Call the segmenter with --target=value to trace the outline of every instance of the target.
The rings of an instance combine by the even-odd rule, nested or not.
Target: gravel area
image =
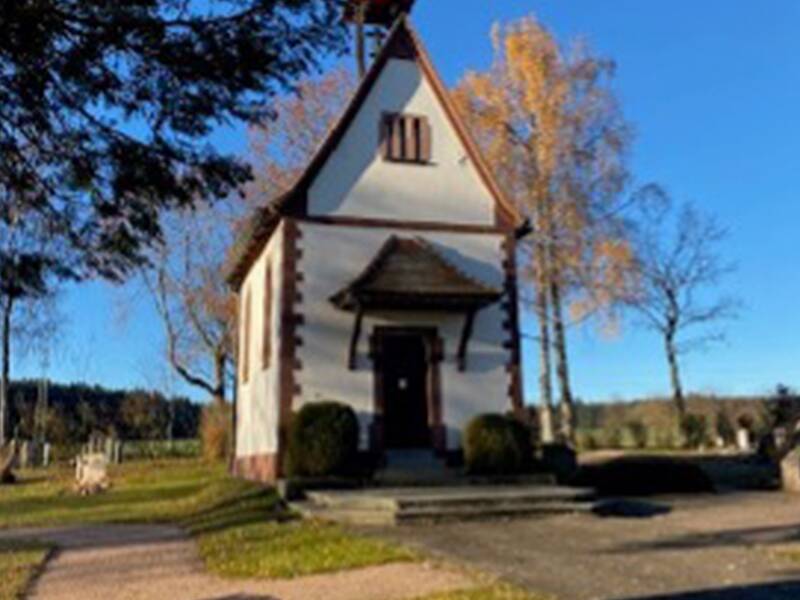
[[[783,546],[800,542],[800,497],[773,493],[741,493],[710,496],[657,499],[673,508],[670,512],[647,518],[603,518],[591,515],[570,515],[536,519],[413,526],[383,531],[379,533],[426,549],[446,559],[467,563],[524,585],[534,591],[550,593],[562,600],[792,600],[800,599],[800,564],[788,560],[776,552]]]
[[[193,542],[178,527],[109,525],[39,530],[21,530],[0,532],[2,538],[34,538],[56,544],[59,548],[32,589],[30,597],[37,600],[124,600],[164,598],[176,600],[401,600],[429,594],[471,587],[472,581],[464,574],[423,564],[396,564],[281,581],[225,580],[205,573]]]

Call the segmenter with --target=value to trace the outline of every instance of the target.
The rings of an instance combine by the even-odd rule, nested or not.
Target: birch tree
[[[611,290],[610,286],[595,286],[594,279],[609,270],[592,268],[587,265],[606,265],[620,253],[607,252],[608,248],[624,246],[624,242],[609,244],[615,234],[614,223],[627,177],[625,160],[631,134],[612,89],[615,64],[593,54],[585,43],[578,41],[565,48],[560,46],[551,33],[531,16],[504,26],[495,26],[493,33],[494,61],[487,71],[468,73],[457,87],[455,97],[472,128],[473,133],[506,190],[533,224],[534,233],[522,249],[528,278],[534,289],[531,308],[539,323],[538,337],[540,360],[539,392],[543,415],[543,440],[550,441],[555,435],[550,426],[552,407],[551,371],[554,367],[560,395],[560,437],[570,442],[573,436],[574,412],[566,334],[569,304],[581,301],[585,307],[604,297],[594,289]]]

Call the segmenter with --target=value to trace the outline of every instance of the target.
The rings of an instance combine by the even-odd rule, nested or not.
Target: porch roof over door
[[[468,310],[477,310],[497,301],[502,296],[502,291],[470,277],[443,256],[432,244],[421,238],[402,238],[393,235],[384,245],[363,271],[353,280],[330,298],[331,302],[342,310],[353,311],[368,309],[451,310],[461,312]]]

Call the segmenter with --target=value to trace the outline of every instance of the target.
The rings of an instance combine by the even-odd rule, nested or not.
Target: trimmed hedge
[[[495,414],[485,414],[474,418],[467,426],[464,443],[464,456],[467,470],[470,474],[481,475],[512,475],[526,472],[531,469],[533,454],[530,432],[522,423],[512,417]]]
[[[620,458],[601,463],[582,466],[573,485],[594,488],[600,496],[641,496],[661,494],[690,493],[707,493],[715,491],[713,483],[701,466],[677,457],[663,457],[633,456]]]
[[[355,412],[348,406],[333,401],[304,405],[293,417],[290,428],[289,437],[287,471],[290,476],[299,477],[316,477],[347,476],[355,471],[358,448],[359,426]]]

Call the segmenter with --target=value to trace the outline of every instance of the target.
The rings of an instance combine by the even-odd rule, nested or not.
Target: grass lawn
[[[393,544],[352,535],[338,526],[297,520],[282,507],[275,491],[226,476],[223,466],[210,466],[195,460],[167,460],[124,464],[111,472],[112,489],[106,493],[84,498],[72,493],[72,471],[64,468],[41,472],[22,473],[20,484],[0,488],[0,528],[102,523],[180,523],[197,539],[201,554],[211,572],[230,577],[286,578],[394,562],[415,560],[417,556],[410,550]],[[0,564],[0,579],[6,579],[6,567]]]
[[[498,583],[478,587],[468,590],[447,593],[424,597],[418,600],[555,600],[548,596],[536,595],[507,584]]]
[[[0,541],[0,600],[16,600],[21,598],[29,582],[45,559],[50,549],[45,545],[29,542],[8,542]]]

